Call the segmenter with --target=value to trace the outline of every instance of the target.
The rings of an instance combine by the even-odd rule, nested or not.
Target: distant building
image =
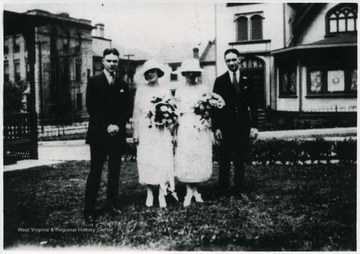
[[[169,66],[169,68],[162,79],[166,84],[174,95],[176,90],[180,85],[185,84],[185,79],[181,73],[181,66],[183,61],[191,58],[198,59],[203,72],[200,78],[199,77],[199,82],[209,86],[210,91],[211,90],[215,80],[216,69],[215,50],[215,40],[211,41],[207,41],[206,43],[202,43],[194,47],[190,47],[189,45],[185,45],[179,46],[174,49],[170,48],[168,50],[170,51],[164,53],[158,60]],[[139,77],[139,73],[141,70],[142,65],[139,65],[136,70],[139,79],[142,79],[145,83],[143,77]],[[140,64],[142,63],[138,62]]]
[[[261,128],[266,129],[271,122],[278,124],[282,128],[305,128],[321,126],[356,126],[357,92],[357,4],[353,3],[226,3],[216,4],[216,43],[217,77],[226,71],[226,66],[223,60],[223,53],[228,48],[235,48],[245,55],[241,68],[243,73],[247,73],[253,77],[260,114]]]
[[[107,38],[105,38],[105,28],[104,24],[100,23],[96,23],[98,24],[95,24],[95,29],[93,32],[92,40],[93,58],[93,75],[100,73],[103,69],[102,59],[103,57],[103,52],[105,48],[111,48],[112,44],[112,40]]]
[[[5,32],[4,43],[4,81],[18,82],[22,80],[30,82],[30,66],[28,56],[34,53],[34,66],[35,108],[40,120],[43,124],[64,124],[82,120],[87,117],[85,105],[85,96],[87,79],[91,74],[93,63],[93,56],[91,32],[93,28],[89,20],[71,18],[67,13],[55,14],[40,10],[31,10],[24,13],[4,12],[4,28]]]

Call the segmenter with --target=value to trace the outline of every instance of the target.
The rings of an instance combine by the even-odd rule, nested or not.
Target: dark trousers
[[[246,161],[249,149],[249,140],[250,128],[244,128],[240,131],[238,130],[226,131],[222,131],[223,139],[220,144],[219,151],[219,185],[220,191],[225,192],[229,192],[230,180],[230,167],[231,161],[233,161],[234,167],[234,182],[235,192],[240,193],[244,191],[245,185],[245,161]]]
[[[90,172],[87,178],[85,196],[85,215],[93,213],[95,209],[97,196],[99,191],[103,167],[105,161],[108,155],[108,176],[107,195],[106,206],[116,206],[116,202],[119,186],[119,180],[121,164],[121,159],[122,151],[121,146],[117,144],[103,145],[96,144],[91,144],[90,147],[91,160],[90,165]]]

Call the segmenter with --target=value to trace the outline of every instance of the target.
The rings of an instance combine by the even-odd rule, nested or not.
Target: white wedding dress
[[[187,183],[194,183],[203,182],[209,179],[212,173],[212,138],[213,138],[211,129],[203,127],[200,123],[201,116],[194,113],[194,108],[196,104],[201,98],[204,93],[209,92],[209,89],[204,85],[198,84],[193,86],[184,85],[177,90],[175,96],[180,114],[178,131],[177,144],[175,155],[175,175],[179,181]]]
[[[146,84],[141,84],[137,89],[134,105],[134,113],[133,117],[134,123],[134,137],[139,137],[139,144],[137,148],[137,163],[140,183],[153,185],[162,184],[170,181],[173,177],[173,167],[174,163],[172,137],[169,129],[165,128],[161,130],[154,125],[149,129],[150,121],[148,114],[151,109],[154,114],[154,104],[150,102],[154,96],[160,97],[165,96],[169,98],[171,94],[169,89],[164,88],[160,85],[152,87]]]

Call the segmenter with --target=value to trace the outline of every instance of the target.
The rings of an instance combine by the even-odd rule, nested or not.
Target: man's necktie
[[[240,87],[236,76],[236,72],[233,72],[233,85],[235,89],[235,90],[237,93],[240,92]]]
[[[110,85],[113,85],[115,80],[115,74],[113,71],[111,74],[110,72],[110,77],[111,77],[110,81]]]

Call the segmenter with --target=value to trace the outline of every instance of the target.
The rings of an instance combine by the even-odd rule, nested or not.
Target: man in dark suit
[[[254,95],[253,86],[251,79],[241,73],[239,68],[241,61],[240,53],[235,49],[227,49],[224,54],[225,62],[229,70],[215,80],[213,91],[223,97],[225,105],[222,109],[218,109],[214,111],[212,122],[212,128],[214,132],[215,138],[220,143],[219,152],[219,182],[220,194],[229,195],[230,162],[233,161],[234,167],[234,194],[239,195],[245,191],[245,162],[249,151],[250,139],[250,132],[257,136],[257,114],[256,99]]]
[[[94,222],[96,214],[95,211],[96,201],[99,190],[104,162],[108,159],[108,174],[107,197],[105,208],[108,211],[116,209],[116,202],[119,186],[119,179],[122,153],[126,145],[126,124],[130,118],[131,112],[129,89],[128,84],[122,80],[117,76],[117,72],[119,60],[119,52],[114,48],[104,49],[103,58],[104,71],[96,75],[89,78],[87,87],[86,100],[87,111],[90,117],[86,143],[90,145],[90,153],[91,157],[90,170],[86,183],[85,200],[84,218],[87,223]]]

